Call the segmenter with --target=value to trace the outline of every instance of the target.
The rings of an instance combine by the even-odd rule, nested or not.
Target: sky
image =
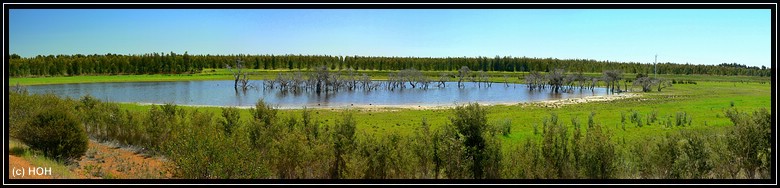
[[[627,62],[652,63],[657,53],[659,62],[703,64],[737,63],[752,66],[771,66],[771,13],[768,9],[583,9],[334,9],[107,9],[10,9],[9,14],[9,53],[27,57],[40,55],[77,54],[141,54],[150,53],[229,54],[300,54],[304,55],[454,57],[499,56],[603,60]]]

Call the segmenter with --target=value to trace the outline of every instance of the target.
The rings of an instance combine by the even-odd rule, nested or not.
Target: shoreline
[[[641,96],[641,94],[635,93],[620,93],[616,94],[580,97],[561,99],[525,102],[491,102],[479,103],[480,105],[489,106],[496,106],[500,105],[509,106],[518,105],[524,107],[529,106],[533,106],[553,108],[559,108],[568,105],[595,102],[599,102],[616,100],[637,97]],[[466,103],[454,103],[447,105],[411,105],[407,104],[401,105],[380,105],[368,104],[341,106],[306,106],[307,109],[315,109],[348,110],[352,109],[361,110],[399,110],[403,109],[418,110],[428,110],[449,109],[459,105],[468,104]],[[249,109],[255,106],[231,106],[209,105],[183,105],[177,104],[177,106],[198,107],[213,107],[217,108],[228,107],[233,107],[241,109]],[[285,110],[299,110],[305,107],[275,107],[276,109]],[[126,104],[135,104],[143,106],[154,105],[163,105],[165,104],[149,103],[123,103]]]

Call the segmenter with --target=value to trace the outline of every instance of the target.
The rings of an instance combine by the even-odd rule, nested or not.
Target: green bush
[[[772,149],[771,143],[772,115],[767,109],[763,108],[750,114],[740,112],[735,109],[730,109],[726,111],[726,116],[730,118],[734,125],[728,140],[728,147],[736,158],[741,169],[745,171],[749,178],[755,178],[756,171],[761,172],[761,178],[769,178],[772,173],[769,173],[772,161],[771,159]]]
[[[541,153],[539,149],[540,148],[536,143],[536,139],[526,138],[523,144],[519,144],[505,152],[502,164],[502,178],[515,179],[534,179],[545,178],[543,173],[545,168]]]
[[[471,168],[473,161],[467,156],[467,148],[463,143],[465,142],[466,138],[459,133],[455,126],[442,126],[440,134],[436,135],[436,139],[435,143],[439,146],[439,150],[437,150],[438,158],[445,174],[447,179],[462,179],[469,178],[471,173]]]
[[[336,122],[332,134],[334,154],[334,158],[333,162],[329,171],[331,178],[336,179],[344,178],[348,170],[346,165],[346,161],[345,156],[349,155],[349,153],[353,151],[355,146],[355,135],[356,123],[353,117],[351,112],[347,112],[343,116],[343,120]]]
[[[586,177],[591,178],[606,179],[615,178],[617,169],[616,164],[619,160],[616,154],[615,147],[610,138],[610,134],[603,131],[600,124],[596,124],[592,127],[588,128],[583,141],[580,146],[582,155],[579,160],[579,168],[583,170]]]
[[[27,144],[30,148],[42,151],[44,155],[59,160],[67,160],[79,158],[86,153],[88,146],[88,138],[86,132],[77,118],[72,114],[66,110],[61,108],[51,108],[36,115],[29,125],[23,127],[20,131],[20,137],[21,141]]]
[[[273,140],[270,149],[268,157],[271,159],[272,168],[276,175],[276,178],[287,179],[292,179],[305,178],[305,166],[306,158],[311,150],[307,149],[306,136],[301,129],[291,129],[282,131],[281,136],[277,139]],[[291,116],[287,121],[288,126],[294,127],[297,121]]]
[[[455,109],[455,116],[451,117],[449,126],[453,127],[459,137],[463,136],[462,145],[466,148],[465,158],[472,160],[468,167],[470,171],[470,176],[476,179],[491,178],[488,176],[493,173],[491,170],[497,171],[498,169],[490,168],[495,159],[490,156],[492,153],[487,149],[489,144],[487,139],[491,139],[487,122],[486,113],[485,109],[475,102],[464,106],[457,106]]]
[[[370,137],[366,137],[364,141],[360,142],[360,152],[363,158],[365,158],[366,162],[363,179],[383,179],[387,178],[388,170],[389,147],[387,145],[387,141],[383,138]]]
[[[184,109],[180,108],[173,104],[166,104],[164,105],[152,105],[147,114],[145,125],[143,129],[145,133],[145,147],[149,148],[152,153],[161,152],[161,147],[175,135],[181,132],[184,127],[188,127],[186,120],[188,117],[187,113]]]
[[[191,179],[235,179],[239,178],[244,179],[251,178],[253,179],[269,177],[270,173],[264,162],[265,157],[260,157],[260,153],[252,150],[246,135],[238,135],[242,132],[237,131],[232,135],[226,135],[220,126],[212,123],[211,118],[214,114],[198,112],[193,113],[192,123],[200,127],[196,129],[181,129],[178,134],[173,134],[171,140],[164,145],[167,157],[176,167],[173,172],[175,177]]]
[[[250,142],[256,149],[263,150],[267,149],[270,142],[272,138],[280,136],[277,133],[281,131],[276,125],[277,121],[277,114],[278,110],[273,108],[270,104],[265,103],[264,99],[259,99],[254,108],[249,109],[253,118],[249,125],[249,134]]]
[[[223,132],[227,135],[231,135],[234,130],[238,127],[240,126],[241,122],[240,123],[239,111],[237,108],[233,107],[224,107],[226,108],[221,108],[222,110],[222,117],[225,119],[222,121],[219,122],[221,123]]]
[[[501,131],[501,134],[506,137],[508,137],[511,133],[511,120],[507,119],[503,119],[505,120],[501,121],[498,123]]]
[[[695,179],[699,179],[704,178],[712,168],[712,164],[710,164],[709,159],[710,154],[706,151],[704,138],[697,132],[683,131],[680,138],[678,138],[676,149],[678,151],[672,166],[672,178]]]
[[[426,118],[422,118],[422,122],[420,127],[416,129],[415,133],[412,138],[411,148],[416,157],[418,169],[417,173],[417,177],[422,178],[432,178],[434,174],[429,173],[435,171],[436,155],[437,144],[433,138],[435,133],[431,130]]]
[[[571,120],[574,131],[571,144],[572,148],[571,148],[575,167],[578,166],[582,151],[581,152],[580,146],[582,137],[582,133],[581,126],[577,118],[573,117]]]
[[[543,135],[542,148],[542,154],[545,160],[546,171],[547,173],[546,178],[569,178],[573,175],[571,170],[571,158],[569,152],[569,144],[568,127],[563,124],[558,122],[558,117],[556,113],[552,113],[548,121],[542,121],[546,128],[546,129]]]
[[[657,121],[657,117],[658,111],[656,110],[654,110],[649,114],[648,119],[648,126],[651,123],[655,123]]]
[[[677,112],[675,117],[676,123],[675,125],[678,126],[686,126],[686,123],[689,127],[691,125],[692,121],[689,115],[685,112],[684,112],[680,111],[682,112]]]

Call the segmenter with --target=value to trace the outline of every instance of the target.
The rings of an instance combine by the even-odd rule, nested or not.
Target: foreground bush
[[[67,160],[79,158],[84,155],[88,147],[88,137],[80,121],[69,112],[64,109],[56,108],[43,111],[34,117],[31,121],[29,125],[22,127],[19,139],[23,142],[27,144],[30,148],[42,151],[44,155],[59,160]]]
[[[444,136],[445,142],[449,142],[446,150],[451,156],[446,162],[449,169],[444,170],[450,178],[472,178],[476,179],[493,178],[499,178],[499,161],[501,160],[499,148],[500,144],[491,128],[487,123],[486,110],[477,103],[474,103],[463,106],[457,106],[454,110],[454,116],[450,118],[450,124],[444,128]]]
[[[771,128],[772,124],[771,119],[772,115],[767,109],[761,109],[752,113],[752,115],[732,109],[730,109],[726,112],[726,116],[729,117],[735,126],[727,140],[729,149],[736,158],[737,165],[747,174],[748,178],[755,178],[757,170],[760,174],[761,178],[769,178],[771,167],[771,134]]]

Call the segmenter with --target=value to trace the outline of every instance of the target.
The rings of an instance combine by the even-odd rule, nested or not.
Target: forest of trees
[[[258,69],[272,69],[311,70],[320,66],[325,66],[332,70],[339,70],[351,68],[358,70],[395,70],[414,69],[424,71],[456,71],[461,67],[466,66],[475,71],[503,71],[514,72],[521,71],[526,72],[533,71],[548,72],[556,68],[562,68],[574,72],[601,72],[605,70],[620,70],[626,73],[653,73],[654,68],[653,64],[644,64],[633,62],[620,62],[579,59],[533,58],[523,57],[452,57],[442,58],[420,57],[379,57],[357,56],[298,55],[191,55],[186,52],[183,54],[172,53],[154,53],[139,55],[122,55],[118,54],[92,55],[53,55],[24,58],[16,54],[10,54],[7,74],[13,77],[42,76],[99,75],[134,74],[161,74],[198,73],[205,68],[225,68],[225,64],[240,59],[247,64],[247,68]],[[750,67],[734,63],[723,63],[719,65],[704,65],[667,63],[658,63],[657,70],[659,74],[690,74],[725,75],[771,76],[771,68],[761,67]]]

